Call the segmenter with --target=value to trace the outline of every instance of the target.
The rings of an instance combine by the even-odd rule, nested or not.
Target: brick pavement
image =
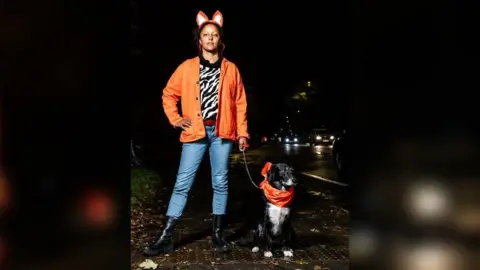
[[[244,245],[251,237],[248,210],[259,206],[261,202],[247,176],[238,154],[234,154],[232,158],[230,182],[229,211],[229,226],[226,232],[229,238],[235,244],[232,254],[217,254],[211,250],[210,240],[211,224],[211,200],[212,192],[208,165],[202,167],[192,188],[184,215],[178,225],[174,238],[179,247],[171,254],[148,258],[160,265],[158,269],[331,269],[348,269],[348,212],[344,209],[341,197],[345,191],[335,186],[313,179],[299,176],[300,184],[296,191],[296,205],[293,223],[297,236],[297,245],[294,258],[284,258],[281,253],[276,253],[273,258],[264,258],[263,254],[252,253],[249,247]],[[169,198],[172,182],[171,180],[159,194],[159,203],[157,208],[143,210],[144,220],[135,234],[132,230],[132,269],[141,269],[138,265],[146,259],[140,254],[142,249],[151,239],[155,233],[161,226],[162,216]],[[255,181],[260,181],[261,177],[259,173],[264,161],[253,151],[248,155],[250,170]],[[165,179],[174,179],[175,169],[169,166],[169,172],[162,175]]]

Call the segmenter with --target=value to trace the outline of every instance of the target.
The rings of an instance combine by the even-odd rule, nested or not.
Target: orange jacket
[[[181,132],[180,139],[181,142],[192,142],[204,138],[206,134],[201,113],[199,75],[200,69],[200,59],[198,56],[183,62],[174,72],[163,91],[163,107],[170,124],[174,125],[184,118],[192,120],[192,126]],[[235,64],[223,58],[221,65],[221,70],[219,84],[219,105],[216,124],[216,135],[221,138],[232,140],[236,140],[240,137],[244,137],[249,138],[247,123],[247,103],[245,91],[241,76],[238,69]],[[181,99],[181,107],[183,116],[179,114],[177,104]]]

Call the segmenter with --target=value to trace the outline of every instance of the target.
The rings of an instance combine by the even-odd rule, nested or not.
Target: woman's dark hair
[[[213,23],[206,23],[199,28],[194,28],[192,32],[195,45],[198,46],[199,44],[201,30],[208,24],[211,24],[215,26],[219,32],[221,44],[224,40],[224,36],[223,29],[217,25]]]

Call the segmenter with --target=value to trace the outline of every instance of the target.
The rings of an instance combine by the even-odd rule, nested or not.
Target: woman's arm
[[[241,137],[250,138],[248,133],[247,112],[247,102],[245,90],[243,83],[242,78],[237,67],[236,72],[237,83],[236,92],[236,111],[237,141]]]
[[[177,104],[181,97],[181,90],[183,67],[182,63],[175,71],[172,75],[167,83],[166,87],[164,88],[162,98],[164,111],[171,125],[175,126],[179,122],[184,118],[180,115],[178,111]]]

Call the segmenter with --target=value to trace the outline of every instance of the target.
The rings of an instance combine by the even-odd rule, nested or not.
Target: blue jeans
[[[180,165],[167,212],[167,216],[172,217],[179,218],[182,214],[186,204],[189,192],[194,180],[199,167],[206,151],[209,147],[209,152],[212,177],[213,196],[212,205],[213,214],[217,215],[221,215],[226,213],[227,200],[228,196],[228,178],[229,158],[233,142],[229,140],[218,138],[215,134],[215,126],[205,126],[207,137],[197,141],[183,144],[182,149]]]

